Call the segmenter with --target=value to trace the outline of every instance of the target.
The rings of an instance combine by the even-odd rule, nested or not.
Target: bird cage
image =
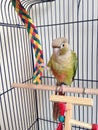
[[[34,72],[34,66],[36,62],[35,54],[33,49],[25,26],[23,22],[18,15],[15,10],[12,4],[11,0],[1,0],[0,3],[0,57],[0,104],[0,129],[3,130],[56,130],[59,121],[54,121],[52,115],[52,110],[53,104],[49,100],[50,95],[55,93],[51,90],[40,90],[25,88],[15,88],[11,85],[14,83],[21,83],[32,84],[32,80]],[[70,48],[76,52],[78,59],[78,67],[76,75],[71,87],[75,87],[89,89],[98,89],[98,42],[98,0],[19,0],[23,6],[28,12],[38,31],[40,38],[43,54],[44,63],[47,64],[53,52],[52,47],[52,40],[61,37],[67,37]],[[92,98],[94,103],[93,102],[93,107],[81,106],[75,105],[73,109],[74,113],[73,115],[74,119],[82,121],[91,124],[98,124],[98,95],[82,94],[72,93],[68,92],[67,96],[81,97],[86,98]],[[44,68],[41,83],[43,85],[48,85],[51,87],[56,84],[56,80],[54,76],[48,71]],[[74,125],[71,130],[81,130],[86,128],[78,127]]]

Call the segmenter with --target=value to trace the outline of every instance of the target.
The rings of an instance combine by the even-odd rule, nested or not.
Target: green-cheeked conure
[[[49,67],[57,81],[57,85],[63,86],[61,85],[64,84],[70,86],[72,82],[74,79],[76,73],[77,65],[77,58],[76,53],[69,48],[68,41],[66,38],[58,38],[54,40],[53,39],[52,45],[53,49],[53,53],[47,65]],[[57,119],[59,115],[59,111],[57,107],[59,105],[56,103],[54,103],[53,110],[53,119],[56,120],[57,120]],[[59,94],[62,95],[61,91]]]

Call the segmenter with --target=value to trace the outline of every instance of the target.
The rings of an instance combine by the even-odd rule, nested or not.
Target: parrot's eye
[[[61,49],[64,48],[65,44],[63,42],[60,46]]]

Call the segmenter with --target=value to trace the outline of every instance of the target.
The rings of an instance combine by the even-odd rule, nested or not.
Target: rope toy
[[[32,20],[29,15],[25,8],[23,7],[20,1],[21,0],[11,0],[12,2],[12,4],[14,7],[19,16],[27,29],[27,31],[29,35],[32,47],[33,47],[35,54],[36,59],[36,63],[35,67],[34,68],[33,83],[37,84],[41,82],[42,73],[43,71],[43,67],[39,65],[39,67],[37,64],[42,64],[44,62],[43,59],[43,53],[42,48],[40,43],[40,39],[38,33],[38,32],[33,22],[32,21]]]

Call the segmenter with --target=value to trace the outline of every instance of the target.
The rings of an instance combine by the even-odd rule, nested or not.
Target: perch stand
[[[89,106],[93,106],[93,100],[91,98],[87,98],[75,97],[63,96],[55,95],[51,95],[50,97],[50,101],[57,102],[65,102],[67,106],[66,106],[68,109],[66,113],[65,123],[65,127],[64,130],[71,130],[72,125],[74,125],[82,127],[89,129],[92,129],[92,125],[90,124],[79,121],[77,121],[73,119],[72,118],[72,109],[73,105],[78,105]]]
[[[67,103],[67,107],[68,109],[66,113],[65,125],[65,129],[63,130],[71,130],[72,125],[74,125],[82,127],[89,129],[96,130],[98,130],[98,126],[97,124],[93,124],[93,125],[79,121],[77,121],[73,119],[72,118],[72,109],[73,105],[79,105],[88,106],[92,106],[93,104],[93,100],[90,98],[73,97],[69,96],[71,97],[65,96],[51,95],[50,98],[50,100],[56,102],[56,101],[59,102],[65,102]],[[31,84],[15,83],[11,84],[11,86],[17,88],[21,88],[28,89],[26,88],[37,90],[41,90],[54,91],[56,90],[56,86],[43,85],[39,84],[40,85]],[[87,94],[94,95],[98,95],[98,89],[81,88],[75,87],[67,87],[65,84],[65,87],[63,91],[66,92],[74,93]]]

